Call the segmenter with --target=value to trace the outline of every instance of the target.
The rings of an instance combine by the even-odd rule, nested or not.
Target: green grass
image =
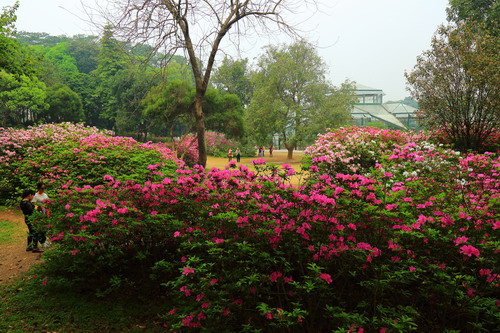
[[[2,220],[0,220],[0,245],[10,243],[14,240],[12,236],[13,232],[16,227],[16,226],[13,222]]]
[[[14,283],[0,286],[0,332],[128,332],[165,332],[161,321],[156,315],[160,313],[164,313],[168,310],[158,304],[164,304],[166,300],[155,297],[132,297],[125,295],[116,296],[105,299],[92,297],[67,290],[49,290],[41,284],[42,279],[25,276]]]

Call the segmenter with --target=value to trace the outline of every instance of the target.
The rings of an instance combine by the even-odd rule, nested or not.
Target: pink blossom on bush
[[[470,257],[473,255],[477,257],[481,256],[480,255],[480,253],[478,249],[471,245],[465,245],[461,247],[460,248],[460,253],[461,253]]]
[[[333,280],[332,279],[330,274],[325,273],[321,273],[320,275],[319,273],[319,278],[323,280],[328,284],[331,284]]]

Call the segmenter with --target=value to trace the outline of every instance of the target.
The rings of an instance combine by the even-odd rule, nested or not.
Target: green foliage
[[[192,111],[193,113],[195,94],[195,88],[186,81],[169,81],[166,85],[162,82],[150,90],[142,101],[145,115],[152,119],[162,119],[163,123],[169,130],[169,135],[179,137],[187,133],[178,130],[182,128],[188,131],[193,127]],[[229,137],[238,139],[243,136],[243,109],[240,101],[236,95],[226,94],[221,94],[220,90],[212,89],[208,89],[205,95],[203,103],[203,108],[205,115],[206,130],[216,131],[225,134]]]
[[[211,83],[217,88],[229,94],[237,95],[243,105],[249,105],[253,91],[253,86],[250,77],[250,73],[248,63],[248,59],[234,60],[225,56],[221,63],[214,72],[212,76]]]
[[[73,91],[67,86],[61,84],[47,88],[47,97],[46,102],[50,105],[47,111],[42,113],[43,119],[48,122],[58,123],[63,122],[79,122],[83,120],[84,115],[80,96]]]
[[[443,131],[459,151],[466,151],[470,149],[480,150],[486,140],[500,125],[500,72],[497,67],[500,62],[500,44],[498,38],[480,30],[474,29],[474,25],[460,23],[455,26],[441,26],[432,42],[431,49],[419,56],[416,65],[411,73],[406,73],[407,80],[411,86],[412,95],[418,100],[421,107],[421,122],[429,128]]]
[[[8,175],[0,180],[0,199],[3,203],[7,201],[16,202],[22,190],[32,188],[41,180],[49,185],[49,193],[55,193],[63,187],[104,184],[103,176],[107,175],[122,180],[138,181],[147,179],[149,173],[148,166],[157,165],[158,172],[169,173],[176,167],[175,162],[164,158],[174,158],[174,154],[163,145],[140,144],[131,138],[112,137],[95,129],[66,123],[57,125],[45,125],[25,131],[3,130],[1,157],[4,163],[1,167],[2,174]],[[26,140],[22,146],[17,142],[19,138]],[[68,131],[76,132],[70,135]]]
[[[94,36],[89,36],[76,39],[75,38],[69,41],[67,47],[68,52],[75,60],[79,73],[89,74],[98,68],[98,62],[97,58],[99,53],[98,45]]]
[[[205,114],[205,121],[206,129],[226,134],[229,138],[240,139],[244,136],[244,128],[243,119],[244,111],[240,100],[236,94],[224,94],[219,91],[221,90],[208,89],[206,93],[203,105],[203,109]]]
[[[278,47],[270,45],[259,61],[259,69],[252,79],[255,89],[246,117],[249,129],[254,133],[258,142],[268,142],[273,135],[278,133],[287,149],[292,149],[300,144],[304,145],[313,141],[315,135],[329,127],[335,127],[345,123],[350,117],[349,111],[355,100],[352,90],[352,86],[346,82],[338,91],[325,80],[326,65],[311,45],[303,40],[291,45]]]
[[[47,109],[48,105],[45,100],[46,99],[45,84],[39,81],[36,77],[32,76],[10,74],[0,68],[0,110],[2,113],[2,126],[14,124],[22,124],[27,125],[31,124],[38,119],[39,113]]]
[[[485,23],[490,32],[498,36],[500,17],[500,3],[495,0],[449,0],[449,7],[447,8],[448,20],[456,22],[470,21],[481,22]]]

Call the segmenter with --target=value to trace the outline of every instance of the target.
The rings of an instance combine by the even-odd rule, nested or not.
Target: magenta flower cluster
[[[158,175],[155,164],[149,164],[150,181],[122,181],[106,174],[105,185],[67,188],[53,203],[51,220],[42,222],[55,246],[46,256],[48,281],[62,272],[64,277],[86,282],[86,287],[102,288],[105,271],[128,282],[131,278],[155,276],[167,290],[170,302],[164,315],[165,325],[171,332],[192,328],[213,331],[269,330],[272,326],[298,331],[331,331],[335,329],[376,332],[449,330],[459,327],[465,331],[477,324],[493,328],[498,306],[499,275],[498,268],[498,244],[500,185],[499,179],[500,159],[493,154],[462,155],[397,131],[349,128],[321,136],[308,153],[312,155],[308,181],[297,187],[281,180],[293,175],[288,164],[268,175],[245,167],[205,170],[199,166],[178,169],[171,175]],[[257,168],[266,168],[257,159]],[[460,320],[453,315],[461,312]]]

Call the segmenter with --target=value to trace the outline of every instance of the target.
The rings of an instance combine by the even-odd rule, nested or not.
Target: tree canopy
[[[248,64],[248,59],[235,60],[225,56],[222,62],[216,69],[212,79],[212,83],[215,87],[224,91],[227,93],[237,95],[243,104],[244,105],[249,105],[253,90],[253,86],[250,77],[250,70]]]
[[[116,28],[127,38],[153,44],[155,50],[167,49],[166,54],[175,54],[179,51],[184,51],[190,61],[195,83],[195,100],[193,111],[198,142],[199,165],[206,165],[207,151],[205,141],[205,115],[203,111],[203,100],[208,87],[217,54],[222,41],[227,35],[234,34],[240,35],[257,28],[269,29],[267,22],[287,31],[293,31],[293,27],[286,24],[283,13],[290,11],[297,0],[285,0],[209,1],[185,1],[181,2],[169,0],[143,0],[138,3],[115,0],[116,10],[122,14],[113,15]],[[200,17],[204,17],[201,25]]]
[[[355,100],[352,88],[348,84],[337,90],[326,80],[326,65],[314,48],[308,42],[301,40],[293,44],[282,46],[269,46],[260,58],[257,71],[252,79],[255,87],[255,91],[247,115],[249,126],[257,135],[259,140],[269,143],[274,135],[278,135],[289,152],[289,158],[291,158],[295,147],[300,144],[304,144],[314,140],[315,135],[329,127],[335,127],[346,123],[350,118],[349,111]]]
[[[421,120],[427,127],[442,130],[452,139],[458,149],[463,150],[474,149],[481,150],[481,145],[492,131],[500,125],[500,58],[500,44],[498,38],[475,28],[470,24],[460,23],[456,25],[441,26],[432,41],[431,48],[418,57],[417,63],[412,72],[406,74],[413,95],[418,101],[422,109]]]
[[[467,21],[473,21],[477,23],[484,23],[490,32],[491,33],[498,35],[500,18],[500,2],[497,0],[449,0],[449,7],[447,8],[448,20],[457,23]]]

